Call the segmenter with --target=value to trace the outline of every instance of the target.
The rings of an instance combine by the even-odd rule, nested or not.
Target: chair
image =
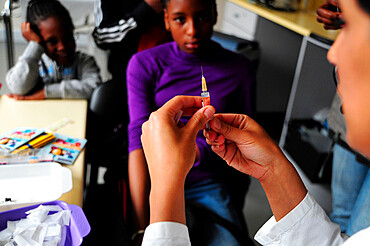
[[[128,115],[126,89],[125,81],[118,81],[110,80],[97,87],[92,94],[89,106],[87,126],[87,136],[86,157],[87,169],[90,169],[90,174],[87,173],[84,197],[84,207],[88,218],[97,230],[97,234],[91,233],[94,235],[89,239],[92,246],[100,243],[112,245],[125,245],[124,243],[128,242],[128,237],[126,231],[127,209],[129,195],[128,194],[127,170],[128,164],[127,129],[128,121]],[[98,183],[98,175],[100,167],[106,168],[104,179],[104,184]],[[103,214],[96,212],[104,210]],[[112,240],[110,243],[106,240]]]

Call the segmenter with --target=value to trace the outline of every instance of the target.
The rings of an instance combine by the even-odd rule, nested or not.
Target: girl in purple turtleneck
[[[166,29],[171,32],[174,41],[151,49],[140,52],[133,56],[128,65],[127,76],[128,101],[130,121],[128,129],[129,141],[129,178],[134,222],[137,231],[145,229],[149,222],[149,203],[150,179],[140,138],[142,123],[149,119],[150,114],[176,95],[200,95],[202,91],[201,82],[201,65],[203,69],[211,97],[211,103],[215,108],[217,112],[241,113],[251,115],[254,110],[255,88],[255,78],[251,64],[245,57],[226,50],[210,39],[217,16],[215,0],[167,0],[165,4],[165,19]],[[234,189],[243,186],[240,182],[250,182],[245,176],[239,177],[213,152],[200,131],[197,138],[197,156],[194,162],[194,166],[186,178],[185,195],[187,199],[201,204],[237,226],[242,230],[247,229],[242,214],[242,210],[245,196],[240,196],[240,189],[237,197],[232,196]],[[210,224],[200,239],[201,245],[239,245],[230,232],[216,224]],[[180,119],[186,124],[187,118]],[[192,238],[192,243],[199,239]]]

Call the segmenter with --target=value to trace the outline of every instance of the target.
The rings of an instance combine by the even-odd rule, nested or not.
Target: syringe
[[[202,83],[202,91],[201,95],[202,101],[202,107],[206,106],[207,105],[211,105],[210,97],[210,93],[207,91],[207,87],[205,78],[203,72],[202,65],[201,67],[201,71],[202,75],[201,79]],[[205,129],[207,130],[211,130],[209,121],[208,123],[207,121]]]

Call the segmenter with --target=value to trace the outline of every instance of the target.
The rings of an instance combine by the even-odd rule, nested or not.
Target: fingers
[[[233,141],[237,140],[238,136],[240,136],[240,132],[241,133],[239,129],[233,127],[229,124],[227,124],[232,122],[228,122],[226,123],[222,121],[221,121],[217,118],[216,118],[212,120],[210,124],[211,124],[211,128],[216,132],[223,135],[226,139],[229,139]]]
[[[176,96],[164,104],[159,111],[164,111],[169,113],[169,116],[175,118],[176,114],[181,110],[183,111],[182,116],[189,116],[193,115],[196,111],[202,107],[201,98],[202,97],[190,96]]]
[[[342,24],[341,17],[342,19],[342,15],[338,7],[338,3],[335,1],[326,1],[326,3],[322,5],[317,9],[316,14],[317,12],[317,16],[316,18],[319,23],[323,23],[325,29],[331,29],[335,30],[340,28]]]
[[[341,27],[341,23],[343,23],[339,20],[341,19],[330,20],[323,18],[319,16],[316,17],[318,18],[316,18],[319,23],[323,23],[324,24],[324,28],[328,30],[328,29],[335,30],[339,29]]]
[[[213,106],[207,106],[203,108],[194,113],[194,114],[188,122],[186,126],[185,127],[186,129],[190,129],[190,131],[195,133],[195,135],[197,134],[199,130],[203,129],[205,124],[212,118],[215,112],[215,110]]]
[[[21,31],[24,38],[29,42],[32,38],[32,30],[30,26],[30,23],[28,22],[25,22],[21,23]]]
[[[27,22],[22,22],[21,25],[21,31],[23,32],[28,29],[28,28],[30,24]]]
[[[326,18],[320,17],[322,16],[317,16],[317,18],[316,18],[319,23],[322,23],[327,25],[331,25],[335,22],[333,20]]]
[[[25,100],[26,98],[26,96],[14,94],[7,94],[7,96],[16,100]]]
[[[211,145],[217,146],[221,145],[225,143],[225,137],[222,135],[218,135],[216,132],[212,131],[207,131],[205,130],[204,129],[203,134],[205,137],[208,144]]]
[[[211,147],[212,151],[222,158],[224,158],[226,154],[226,149],[225,144],[220,144],[222,145],[212,145]]]
[[[249,132],[259,132],[264,131],[259,125],[246,115],[236,114],[217,114],[214,119],[210,123],[211,127],[216,133],[221,134],[226,138],[224,139],[230,140],[236,143],[243,142],[247,139]]]
[[[34,41],[38,43],[41,43],[42,41],[41,37],[31,28],[31,24],[28,22],[25,22],[21,23],[21,31],[23,36],[28,42],[30,41]]]

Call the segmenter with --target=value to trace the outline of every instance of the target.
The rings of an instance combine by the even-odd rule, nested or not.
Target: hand
[[[212,150],[226,161],[229,165],[242,172],[251,175],[259,180],[266,194],[271,208],[277,222],[287,214],[302,201],[307,192],[296,170],[286,158],[279,148],[263,129],[257,123],[247,116],[235,114],[217,114],[210,124],[213,131],[203,131],[208,143],[212,145]]]
[[[33,31],[29,22],[24,22],[22,23],[21,24],[21,29],[23,37],[29,42],[32,41],[34,41],[41,44],[42,40],[42,39],[34,30]]]
[[[163,11],[163,5],[161,0],[145,0],[146,3],[153,8],[153,10],[159,14],[160,13]]]
[[[337,1],[338,0],[326,0],[317,10],[317,21],[324,24],[324,28],[327,29],[334,29],[332,30],[340,29],[343,24],[343,16],[341,12],[337,10],[339,10],[339,5]]]
[[[230,114],[217,114],[214,119],[210,122],[212,131],[204,131],[204,135],[206,138],[208,144],[212,145],[212,150],[227,162],[232,167],[244,173],[252,176],[260,180],[278,159],[285,159],[285,157],[272,139],[268,135],[261,126],[260,126],[253,120],[246,115]]]
[[[216,110],[211,106],[207,106],[201,109],[201,97],[181,96],[177,96],[169,101],[159,109],[151,114],[149,120],[143,124],[141,140],[148,165],[151,180],[150,203],[150,223],[162,221],[173,221],[185,224],[186,222],[185,212],[184,189],[185,179],[194,162],[196,154],[196,144],[195,140],[199,130],[204,129],[205,123],[211,119]],[[178,125],[175,118],[180,111],[185,116],[189,116],[193,115],[185,126],[180,122]]]
[[[32,94],[28,95],[23,95],[11,94],[7,94],[8,96],[17,100],[41,100],[45,99],[45,96],[44,89],[42,89]]]
[[[175,183],[184,182],[187,174],[190,170],[196,157],[196,144],[195,140],[199,130],[203,129],[206,122],[213,116],[215,109],[211,106],[202,108],[201,97],[177,96],[169,101],[158,110],[152,113],[148,121],[143,124],[141,140],[143,144],[143,148],[148,165],[152,183],[157,181],[162,182],[165,178],[169,183],[172,178]],[[193,115],[186,125],[182,126],[181,121],[178,125],[175,121],[175,116],[181,109],[183,112],[183,116],[189,116]]]

